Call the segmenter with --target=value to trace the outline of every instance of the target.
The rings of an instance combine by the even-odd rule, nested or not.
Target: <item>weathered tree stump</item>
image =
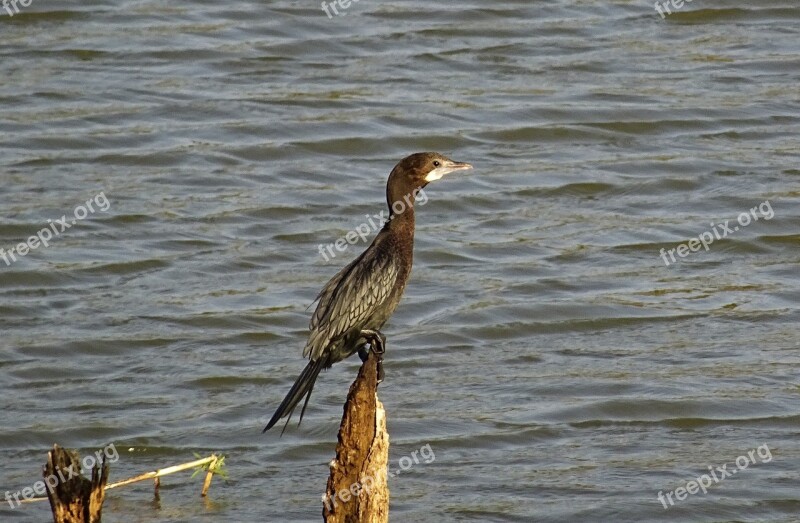
[[[377,396],[377,356],[371,352],[368,359],[362,366],[355,381],[350,387],[339,432],[335,459],[331,462],[326,494],[323,499],[323,516],[325,523],[387,523],[389,494],[387,483],[387,474],[389,443],[384,409]]]
[[[79,455],[74,451],[68,451],[54,444],[53,450],[48,453],[48,461],[44,467],[43,476],[48,487],[54,484],[54,488],[48,488],[47,493],[55,523],[100,523],[102,506],[104,499],[104,489],[108,479],[109,467],[104,456],[102,467],[98,462],[93,466],[91,480],[85,478],[80,474],[81,464]]]

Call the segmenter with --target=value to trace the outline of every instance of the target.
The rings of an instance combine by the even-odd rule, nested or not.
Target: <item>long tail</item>
[[[302,420],[303,416],[316,380],[320,372],[324,367],[324,357],[320,357],[315,361],[310,361],[298,378],[262,432],[265,432],[271,428],[282,418],[288,415],[288,418],[281,433],[281,436],[288,425],[294,410],[301,399],[305,396],[305,401],[301,412],[299,425]]]

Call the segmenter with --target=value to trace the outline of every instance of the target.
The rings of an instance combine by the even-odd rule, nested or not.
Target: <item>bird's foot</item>
[[[372,351],[376,354],[381,355],[385,353],[386,336],[378,330],[372,330],[366,329],[361,331],[361,335],[369,344]]]
[[[385,351],[386,338],[384,334],[377,330],[368,330],[366,329],[361,331],[361,335],[368,343],[372,352],[376,354],[377,358],[377,383],[381,383],[385,379],[385,374],[383,366],[383,355]],[[363,347],[359,351],[359,356],[364,363],[369,355],[369,351]]]

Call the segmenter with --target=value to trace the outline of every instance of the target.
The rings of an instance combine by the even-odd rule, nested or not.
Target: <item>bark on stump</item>
[[[377,356],[370,351],[368,359],[362,366],[355,381],[350,387],[339,432],[335,459],[331,462],[326,494],[324,498],[323,515],[324,523],[387,523],[389,494],[387,483],[387,474],[389,443],[384,409],[377,397]]]
[[[44,468],[43,475],[45,483],[49,485],[48,478],[57,478],[57,483],[54,489],[46,489],[55,523],[100,523],[102,506],[104,499],[104,489],[108,479],[109,467],[104,458],[102,468],[98,462],[93,467],[91,480],[85,478],[80,474],[81,464],[79,455],[74,451],[68,451],[54,444],[53,450],[48,453],[48,461]]]

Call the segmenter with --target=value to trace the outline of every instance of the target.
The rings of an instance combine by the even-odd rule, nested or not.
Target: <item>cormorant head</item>
[[[471,164],[454,161],[436,152],[419,152],[406,157],[395,166],[390,175],[387,184],[387,202],[391,210],[395,202],[402,201],[409,202],[409,196],[412,202],[417,193],[429,183],[438,180],[447,174],[455,171],[473,169]]]

